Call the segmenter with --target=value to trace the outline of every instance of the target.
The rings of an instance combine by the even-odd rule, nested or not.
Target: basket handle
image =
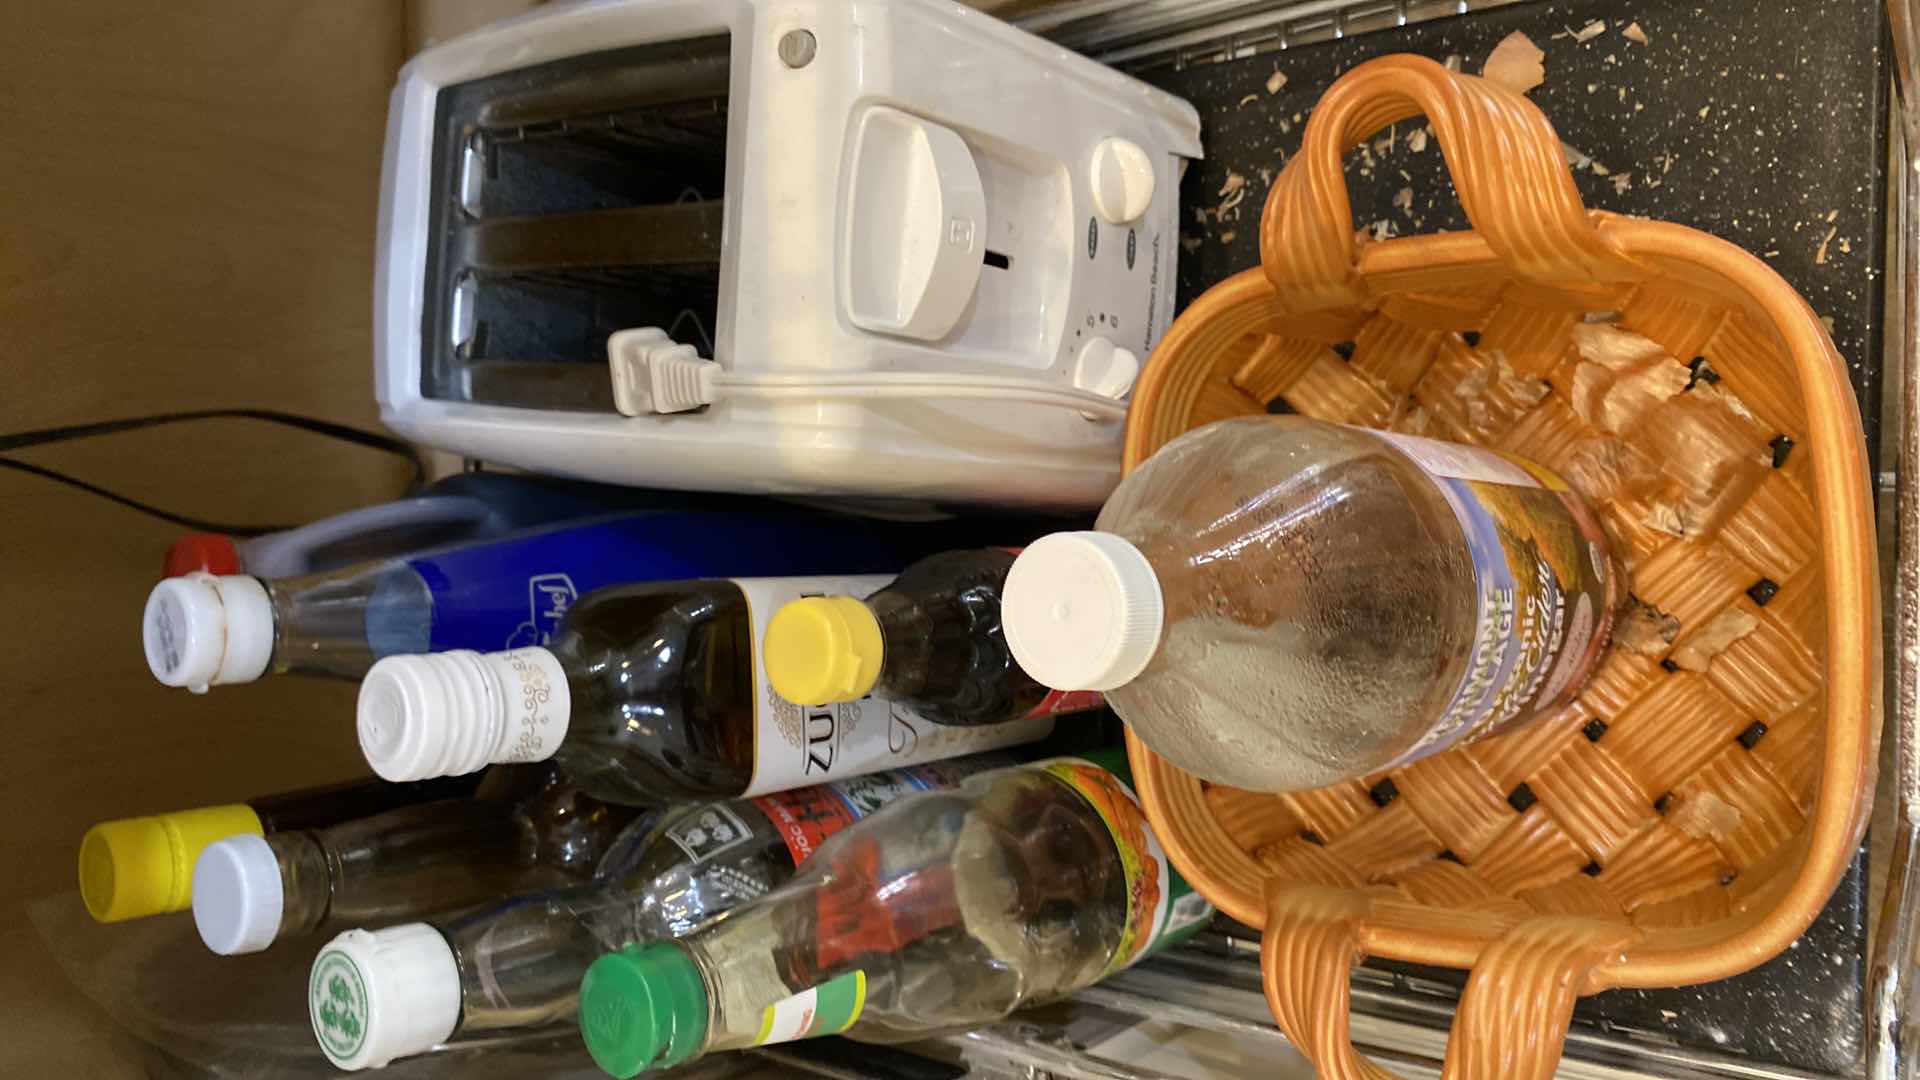
[[[1447,1078],[1503,1077],[1513,1080],[1546,1080],[1556,1071],[1577,996],[1602,988],[1591,983],[1597,967],[1615,958],[1638,934],[1630,926],[1590,919],[1546,916],[1524,921],[1482,951],[1457,1008],[1442,1075]],[[1351,969],[1364,954],[1362,935],[1373,904],[1366,894],[1352,890],[1271,880],[1267,886],[1268,919],[1262,945],[1263,981],[1268,1004],[1287,1038],[1312,1061],[1319,1076],[1334,1080],[1391,1080],[1396,1076],[1359,1053],[1351,1040]]]
[[[1646,273],[1598,231],[1572,180],[1557,134],[1540,110],[1522,95],[1479,77],[1457,74],[1422,56],[1393,55],[1362,63],[1337,80],[1319,101],[1307,125],[1303,145],[1274,182],[1263,213],[1260,237],[1261,263],[1285,311],[1364,306],[1368,297],[1356,268],[1359,252],[1342,163],[1344,153],[1389,124],[1420,114],[1428,116],[1469,222],[1514,275],[1542,283],[1582,283],[1638,279]]]

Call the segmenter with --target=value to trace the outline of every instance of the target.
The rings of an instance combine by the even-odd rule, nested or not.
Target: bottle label
[[[732,850],[749,841],[753,833],[735,812],[723,803],[714,803],[695,813],[688,814],[665,830],[666,838],[680,848],[694,864],[701,863]]]
[[[755,660],[756,741],[754,774],[744,795],[749,797],[1035,741],[1051,733],[1053,721],[1049,715],[1000,724],[962,727],[936,725],[901,703],[871,696],[854,701],[803,707],[776,694],[766,674],[761,646],[769,620],[782,605],[801,597],[831,595],[867,596],[890,583],[886,575],[734,579],[749,604]]]
[[[1104,695],[1097,691],[1078,690],[1074,691],[1050,690],[1044,699],[1026,714],[1025,720],[1097,709],[1104,705]]]
[[[1612,571],[1607,540],[1597,520],[1564,482],[1547,470],[1491,451],[1371,430],[1427,472],[1455,512],[1473,559],[1479,611],[1469,666],[1441,717],[1415,745],[1388,767],[1398,767],[1558,705],[1593,669],[1606,645]]]
[[[777,1002],[764,1009],[761,1028],[752,1045],[765,1045],[838,1034],[850,1028],[863,1011],[866,998],[866,975],[857,969]]]
[[[984,754],[958,760],[887,771],[827,784],[761,796],[753,801],[778,830],[796,867],[805,862],[824,840],[901,796],[920,791],[953,787],[973,774],[1016,764],[1016,758],[1002,754]]]
[[[696,511],[633,513],[531,531],[488,542],[451,547],[411,557],[406,563],[423,578],[434,600],[429,651],[468,649],[485,652],[548,643],[577,599],[598,588],[638,581],[688,580],[725,574],[781,574],[827,567],[878,569],[898,563],[885,529],[857,528],[828,518]]]
[[[1121,939],[1104,974],[1109,974],[1194,934],[1212,918],[1213,908],[1173,870],[1150,827],[1144,812],[1130,787],[1115,774],[1093,762],[1078,758],[1061,758],[1035,764],[1085,798],[1106,825],[1122,867],[1127,889],[1127,916]]]

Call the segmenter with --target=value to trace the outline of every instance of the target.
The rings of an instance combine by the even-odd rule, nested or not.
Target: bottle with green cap
[[[596,1062],[617,1078],[677,1065],[709,1053],[832,1034],[876,1042],[906,1041],[995,1022],[1016,1009],[1068,995],[1195,931],[1211,916],[1211,908],[1171,870],[1132,792],[1123,755],[1116,750],[1079,758],[1061,758],[979,775],[952,791],[920,793],[897,801],[826,842],[788,886],[730,912],[679,941],[630,946],[596,959],[583,980],[579,1007],[582,1033]]]
[[[588,799],[549,767],[532,767],[521,781],[487,797],[449,799],[402,808],[321,829],[230,836],[208,845],[194,865],[191,902],[197,929],[208,948],[221,956],[258,952],[281,940],[329,925],[380,924],[473,905],[516,893],[589,878],[605,850],[636,812]]]
[[[345,783],[258,797],[245,802],[101,822],[89,828],[81,840],[78,859],[80,893],[87,910],[99,922],[113,922],[183,911],[191,905],[191,872],[202,851],[213,842],[235,835],[264,836],[283,831],[324,827],[406,805],[468,795],[482,779],[480,773],[462,777],[398,784],[375,780]]]
[[[780,695],[805,707],[852,701],[874,694],[909,705],[920,715],[942,725],[988,724],[1098,708],[1102,702],[1098,693],[1054,691],[1033,679],[1013,660],[1001,629],[1001,591],[1016,553],[1010,549],[992,548],[941,553],[916,562],[885,587],[862,598],[848,595],[810,596],[787,602],[770,619],[764,647],[770,683]]]
[[[494,762],[553,761],[594,797],[642,807],[758,795],[1038,740],[1052,731],[1049,716],[971,728],[936,725],[904,703],[871,697],[810,708],[793,703],[769,687],[762,646],[770,616],[786,602],[808,595],[865,594],[886,585],[886,576],[719,579],[635,584],[600,589],[578,600],[548,644],[488,653],[464,651],[386,657],[363,680],[358,702],[359,744],[375,772],[394,781],[464,773]]]
[[[351,965],[364,1007],[354,1013],[359,1030],[351,1042],[337,1029],[339,1005],[329,1014],[330,979],[315,979],[324,999],[313,1003],[316,1039],[341,1068],[377,1067],[457,1038],[530,1029],[574,1017],[581,978],[592,961],[610,948],[683,936],[714,917],[785,884],[821,842],[886,804],[913,792],[951,787],[970,775],[1014,764],[1017,756],[991,752],[759,797],[685,806],[634,821],[613,844],[589,884],[518,897],[471,913],[379,930],[350,929],[333,939],[316,960],[315,971]]]

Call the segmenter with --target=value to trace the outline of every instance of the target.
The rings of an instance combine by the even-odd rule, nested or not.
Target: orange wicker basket
[[[1637,598],[1633,648],[1619,642],[1574,704],[1528,726],[1379,776],[1300,794],[1261,795],[1203,783],[1128,740],[1147,813],[1176,864],[1225,913],[1264,930],[1263,967],[1268,1002],[1285,1034],[1330,1078],[1386,1075],[1351,1045],[1349,971],[1363,955],[1470,971],[1445,1060],[1448,1077],[1545,1077],[1555,1071],[1576,996],[1615,987],[1660,987],[1725,978],[1773,957],[1801,933],[1829,897],[1859,841],[1871,796],[1880,696],[1876,573],[1865,446],[1842,360],[1810,307],[1761,261],[1718,239],[1681,226],[1586,210],[1550,124],[1522,95],[1414,56],[1390,56],[1355,67],[1325,93],[1263,210],[1260,267],[1221,282],[1186,309],[1153,354],[1134,397],[1124,452],[1129,470],[1184,430],[1281,401],[1300,414],[1489,446],[1556,467],[1601,511]],[[1384,126],[1420,113],[1430,121],[1474,231],[1373,242],[1356,236],[1341,167],[1342,153]],[[1625,365],[1597,365],[1581,346],[1597,323],[1658,355],[1637,360],[1659,409],[1614,409]],[[1702,389],[1681,363],[1698,356],[1720,377]]]

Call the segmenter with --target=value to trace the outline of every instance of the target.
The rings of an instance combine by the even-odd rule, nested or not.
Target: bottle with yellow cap
[[[80,894],[89,913],[100,922],[115,922],[186,910],[191,904],[191,873],[198,858],[208,845],[233,835],[265,836],[280,831],[318,828],[371,815],[402,806],[471,794],[482,778],[478,775],[401,784],[373,780],[346,783],[258,797],[245,802],[100,822],[82,837],[78,858]]]
[[[914,563],[886,587],[865,597],[834,595],[807,597],[786,603],[772,616],[764,645],[770,685],[785,698],[809,707],[856,700],[874,694],[909,705],[920,715],[944,726],[989,724],[1101,707],[1099,693],[1054,691],[1031,677],[1013,660],[1001,628],[1001,592],[1016,551],[992,548],[941,553]]]

